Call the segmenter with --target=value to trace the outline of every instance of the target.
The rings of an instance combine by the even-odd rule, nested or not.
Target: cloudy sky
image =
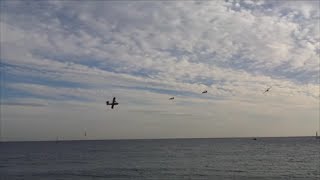
[[[196,1],[80,1],[1,1],[1,17],[0,22],[1,40],[1,127],[3,140],[55,140],[58,135],[60,139],[108,139],[131,138],[172,138],[288,136],[314,135],[319,127],[319,90],[320,18],[319,1]],[[106,100],[110,100],[115,96],[120,105],[112,110],[104,104]],[[272,87],[269,93],[262,94],[267,87]],[[208,94],[200,94],[204,90],[208,90]],[[174,101],[167,100],[174,95]],[[84,138],[84,130],[88,134]]]

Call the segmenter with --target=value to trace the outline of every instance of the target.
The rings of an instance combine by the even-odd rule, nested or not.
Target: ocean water
[[[23,179],[30,180],[89,179],[162,179],[170,180],[179,179],[208,179],[212,180],[235,179],[245,180],[250,179],[316,179],[320,180],[320,142],[313,137],[294,137],[290,138],[259,138],[255,141],[249,138],[197,139],[173,139],[151,140],[116,140],[94,141],[73,141],[47,142],[22,142],[0,143],[0,180]]]

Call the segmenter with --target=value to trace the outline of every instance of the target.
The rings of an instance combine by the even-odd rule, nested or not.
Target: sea
[[[310,180],[320,180],[320,140],[313,137],[283,137],[281,138],[240,138],[215,138],[193,139],[168,139],[146,140],[102,140],[80,141],[22,142],[0,142],[0,180],[7,180],[85,180],[116,179],[131,180],[158,179],[169,180],[192,179],[229,180],[297,180],[303,179]]]

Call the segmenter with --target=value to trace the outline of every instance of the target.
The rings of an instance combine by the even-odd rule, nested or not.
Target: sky
[[[44,140],[54,140],[58,138],[64,140],[89,139],[128,139],[234,137],[288,136],[312,136],[319,128],[319,107],[320,1],[218,1],[80,1],[11,1],[0,1],[1,58],[1,138],[5,141]],[[104,103],[115,96],[119,105],[112,109]],[[268,87],[272,87],[268,93],[263,93]],[[171,97],[176,97],[173,101],[167,100]],[[208,94],[201,94],[206,89]]]

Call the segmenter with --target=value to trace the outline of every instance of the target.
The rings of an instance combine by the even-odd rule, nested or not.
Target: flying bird
[[[269,87],[269,88],[265,90],[263,94],[267,92],[269,92],[272,87]]]
[[[207,93],[207,90],[206,90],[202,92],[202,94]]]
[[[173,100],[174,98],[175,97],[171,97],[170,99],[169,97],[169,100]]]
[[[112,110],[116,104],[117,105],[120,103],[116,102],[116,97],[114,97],[112,103],[109,103],[109,101],[106,101],[106,105],[109,106],[107,105],[111,105]]]

